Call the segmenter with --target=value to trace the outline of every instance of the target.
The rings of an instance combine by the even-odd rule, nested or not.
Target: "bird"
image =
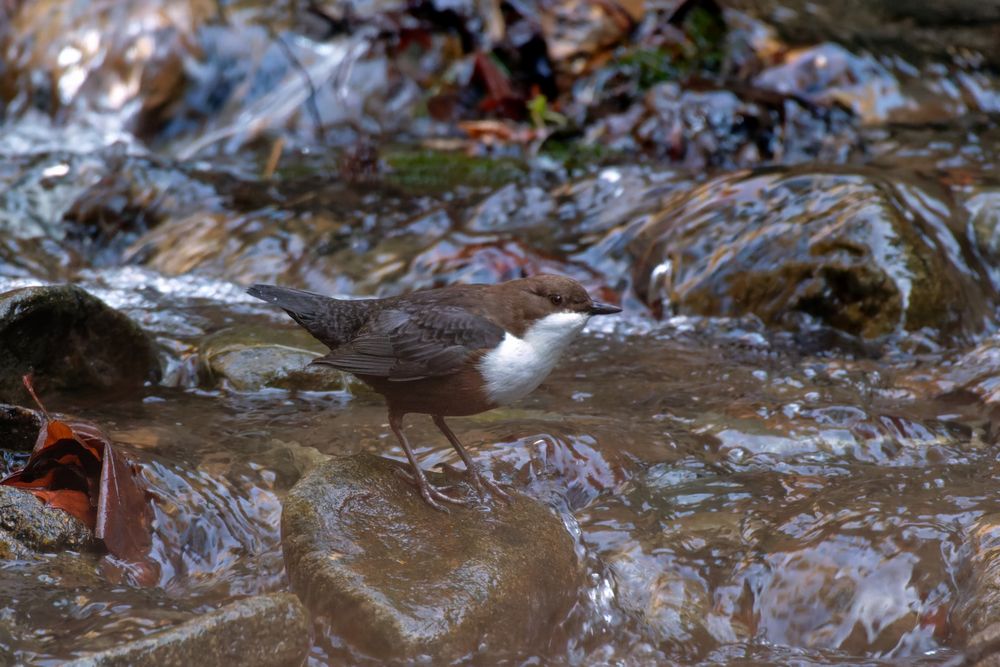
[[[330,351],[310,362],[353,374],[385,398],[389,425],[412,469],[411,480],[428,506],[447,513],[444,503],[463,505],[469,501],[454,497],[429,482],[402,429],[403,419],[408,414],[428,414],[464,463],[468,481],[481,498],[488,492],[509,502],[509,494],[482,473],[444,418],[473,415],[520,400],[539,386],[591,317],[621,312],[620,306],[595,301],[580,283],[563,275],[541,274],[494,284],[456,284],[384,298],[340,299],[298,289],[257,283],[246,290],[252,296],[281,308]]]

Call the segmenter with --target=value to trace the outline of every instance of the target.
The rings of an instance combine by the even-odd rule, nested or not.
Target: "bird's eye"
[[[563,301],[563,297],[558,294],[554,294],[549,297],[551,302],[555,305],[560,305]]]

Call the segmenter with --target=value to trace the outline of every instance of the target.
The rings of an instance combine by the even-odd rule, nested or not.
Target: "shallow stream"
[[[1000,508],[995,381],[1000,372],[997,308],[1000,302],[1000,191],[995,86],[986,75],[969,76],[926,118],[905,92],[878,86],[920,79],[901,59],[866,57],[867,71],[839,46],[821,52],[862,82],[835,95],[863,119],[849,142],[813,159],[659,162],[623,150],[571,167],[544,154],[493,160],[386,141],[377,173],[360,178],[303,136],[307,122],[284,107],[305,97],[267,93],[260,71],[243,109],[184,98],[215,121],[177,115],[151,149],[133,134],[134,99],[144,36],[164,29],[152,13],[129,51],[119,44],[101,46],[122,59],[105,66],[89,53],[54,52],[67,63],[51,94],[66,97],[61,117],[43,117],[37,80],[11,99],[0,124],[0,292],[24,285],[73,281],[134,318],[159,342],[164,380],[137,393],[77,392],[44,396],[48,408],[96,422],[139,463],[155,497],[154,556],[162,571],[154,587],[139,587],[118,578],[100,555],[55,555],[0,564],[0,662],[53,664],[172,626],[241,596],[288,589],[280,542],[281,501],[314,457],[368,451],[399,458],[380,398],[343,377],[323,390],[296,380],[250,389],[207,370],[212,334],[267,330],[288,337],[290,354],[312,354],[288,318],[242,292],[251,282],[275,282],[338,295],[386,295],[458,281],[492,282],[544,271],[575,276],[599,298],[623,304],[622,316],[595,321],[541,388],[519,405],[451,422],[476,459],[499,480],[553,508],[573,537],[586,574],[573,611],[538,644],[467,658],[477,664],[953,664],[969,636],[968,614],[985,584],[971,575],[970,563],[982,556],[970,539],[995,525]],[[243,43],[227,29],[209,39],[220,51],[201,55],[216,67],[250,58],[264,72],[280,50],[261,28]],[[408,433],[426,467],[461,463],[429,420],[410,416]],[[295,42],[304,64],[321,80],[354,53],[347,42]],[[371,662],[344,638],[317,628],[308,662],[315,665]],[[370,61],[333,83],[357,91],[365,77],[392,102],[415,93]],[[872,86],[916,119],[904,126],[871,100]],[[330,94],[328,108],[369,121],[379,114]],[[284,151],[266,136],[261,117],[296,137]],[[39,32],[40,18],[24,10],[18,29]],[[282,158],[273,176],[259,176],[276,149]],[[0,461],[0,474],[25,459],[8,451]],[[209,97],[215,73],[190,93]],[[718,121],[708,110],[683,127]],[[828,126],[802,130],[826,142]],[[160,38],[148,48],[180,48]],[[142,112],[157,118],[155,99]]]

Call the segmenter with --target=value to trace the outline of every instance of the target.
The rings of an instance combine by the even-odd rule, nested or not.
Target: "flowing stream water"
[[[39,561],[0,563],[0,662],[50,664],[167,628],[244,595],[288,589],[279,539],[282,501],[315,452],[331,455],[368,451],[399,458],[380,398],[347,379],[324,391],[295,385],[247,390],[206,375],[206,340],[220,331],[265,329],[298,342],[293,322],[242,292],[252,282],[280,282],[337,295],[384,295],[456,281],[496,281],[542,271],[567,273],[626,309],[622,316],[595,321],[539,390],[516,406],[452,422],[478,462],[504,483],[553,507],[574,539],[586,576],[570,615],[539,644],[469,659],[480,664],[950,664],[968,637],[954,610],[977,594],[969,580],[970,534],[989,527],[1000,507],[994,388],[996,345],[998,191],[995,118],[866,128],[864,158],[747,169],[692,169],[623,157],[573,172],[538,158],[531,164],[439,159],[403,150],[388,172],[360,183],[343,178],[336,161],[314,148],[289,148],[274,179],[257,178],[272,146],[252,141],[269,126],[283,126],[309,95],[258,81],[244,108],[219,110],[215,121],[149,152],[124,124],[129,79],[102,86],[80,74],[105,95],[103,108],[52,122],[19,96],[0,139],[0,291],[38,283],[76,282],[137,320],[159,343],[165,379],[135,395],[71,393],[44,397],[49,409],[95,421],[139,463],[155,497],[154,557],[162,569],[155,587],[118,582],[100,555],[50,555]],[[330,45],[290,42],[315,81],[336,80],[324,114],[376,115],[343,99],[345,92],[388,84],[377,62],[365,61],[359,37]],[[238,62],[255,39],[261,72],[283,52],[261,30],[235,34],[219,28],[213,67]],[[408,433],[426,467],[461,462],[429,421],[411,417]],[[367,663],[343,638],[317,631],[309,664]],[[824,277],[824,289],[795,296],[792,316],[767,309],[788,296],[778,289],[811,272]],[[86,53],[59,52],[67,67],[56,94],[75,99],[73,67],[106,72]],[[842,253],[831,265],[802,269],[832,246]],[[887,279],[849,268],[861,255]],[[208,95],[214,78],[205,73],[194,94]],[[5,452],[0,474],[25,458]],[[308,133],[302,119],[291,124],[293,135]],[[142,35],[165,16],[153,13]]]

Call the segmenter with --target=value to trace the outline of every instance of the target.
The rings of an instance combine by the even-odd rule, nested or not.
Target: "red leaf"
[[[62,422],[50,420],[48,415],[44,413],[44,422],[46,427],[44,428],[45,438],[40,440],[40,444],[36,443],[35,451],[51,445],[61,440],[67,439],[71,440],[75,439],[72,429],[66,424]]]
[[[101,473],[95,535],[104,542],[110,552],[123,559],[138,562],[148,555],[151,545],[151,540],[146,492],[137,484],[132,465],[118,452],[109,446],[105,448]],[[135,508],[144,508],[143,521],[135,521]]]
[[[35,489],[28,489],[32,494],[50,506],[66,511],[87,525],[93,525],[96,514],[94,508],[90,506],[89,496],[83,492],[66,489],[55,490]]]
[[[485,98],[480,104],[481,109],[495,111],[506,118],[519,119],[524,116],[524,98],[515,93],[508,77],[488,54],[479,51],[474,58],[474,77],[480,81],[486,92]]]
[[[501,99],[515,96],[507,75],[498,67],[489,54],[478,52],[474,58],[474,73],[482,82],[489,97],[496,99]]]
[[[123,454],[117,451],[97,426],[86,422],[57,420],[49,416],[31,387],[30,377],[25,377],[25,385],[39,405],[42,426],[34,448],[25,467],[0,480],[0,484],[23,488],[48,504],[68,512],[90,527],[113,556],[140,566],[144,572],[155,566],[148,559],[151,543],[151,527],[152,515],[144,486],[136,470]],[[150,577],[143,578],[151,584]]]

